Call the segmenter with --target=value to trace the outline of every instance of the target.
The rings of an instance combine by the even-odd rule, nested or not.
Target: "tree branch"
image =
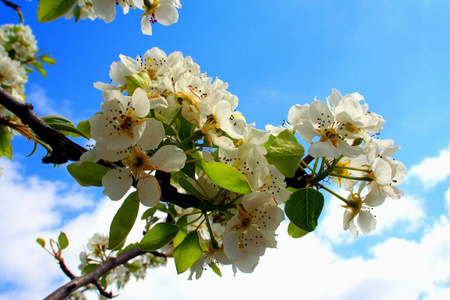
[[[106,274],[106,273],[114,268],[126,263],[130,260],[134,258],[147,253],[136,247],[114,258],[114,257],[107,260],[94,270],[89,273],[79,277],[75,277],[69,282],[56,290],[43,300],[51,300],[64,299],[68,297],[72,293],[78,289],[89,284],[94,284],[98,288],[98,281],[102,275]],[[101,294],[106,297],[112,297],[112,294],[105,291],[100,285],[101,290],[98,291],[104,290],[102,291],[106,292]],[[156,252],[149,252],[157,256],[162,256],[163,254]]]
[[[23,16],[21,11],[20,10],[20,6],[10,1],[6,0],[1,0],[5,5],[13,9],[19,16],[19,20],[20,22],[24,22]]]
[[[69,160],[75,161],[79,160],[80,156],[87,150],[75,143],[59,132],[53,129],[33,112],[33,108],[31,104],[20,102],[0,87],[0,104],[20,118],[23,124],[27,125],[46,143],[53,149],[52,153],[48,156],[43,158],[42,162],[46,164],[52,163],[53,164],[60,164],[65,163]]]

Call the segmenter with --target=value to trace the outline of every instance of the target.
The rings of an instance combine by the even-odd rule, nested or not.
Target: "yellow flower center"
[[[129,167],[134,177],[134,178],[138,179],[146,175],[145,170],[153,170],[157,169],[149,162],[149,156],[147,155],[143,152],[136,146],[131,149],[131,153],[127,158],[122,161],[123,164]]]

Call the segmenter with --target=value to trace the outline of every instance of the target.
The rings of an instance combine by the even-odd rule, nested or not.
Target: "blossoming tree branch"
[[[377,139],[385,122],[382,116],[369,111],[369,107],[360,93],[341,95],[335,88],[324,101],[315,99],[309,104],[295,104],[287,113],[287,122],[282,126],[267,125],[264,130],[255,128],[238,110],[238,97],[227,91],[228,85],[219,79],[214,80],[201,71],[194,59],[179,52],[167,53],[156,47],[134,57],[121,55],[110,66],[110,83],[94,82],[102,98],[99,111],[88,119],[76,125],[62,116],[36,116],[31,104],[24,101],[24,86],[29,72],[36,70],[45,76],[44,64],[56,63],[49,55],[39,55],[36,41],[29,27],[22,24],[4,24],[0,28],[0,155],[12,158],[11,137],[20,135],[47,149],[43,163],[62,164],[72,160],[66,169],[81,186],[99,186],[112,201],[121,201],[122,205],[111,222],[109,236],[94,234],[81,256],[80,274],[76,275],[66,267],[62,252],[70,244],[64,232],[55,240],[36,239],[38,243],[57,260],[70,282],[49,295],[48,299],[61,299],[69,296],[81,298],[81,288],[97,290],[103,297],[112,298],[111,285],[122,289],[131,277],[144,278],[147,270],[165,263],[168,258],[174,258],[177,273],[190,272],[189,279],[199,279],[205,269],[210,268],[220,276],[221,268],[230,266],[234,272],[252,273],[268,248],[277,248],[277,229],[283,220],[289,220],[288,233],[295,239],[315,230],[324,204],[324,192],[333,195],[342,205],[343,220],[341,226],[356,238],[359,231],[366,234],[375,229],[377,224],[371,210],[388,200],[401,198],[403,194],[398,187],[407,172],[404,164],[392,158],[399,147],[390,139]],[[143,11],[141,26],[143,34],[152,35],[152,24],[170,25],[178,21],[178,9],[182,7],[178,0],[40,0],[37,13],[40,21],[45,22],[64,16],[78,20],[98,18],[108,23],[114,20],[117,10],[139,9]],[[127,241],[127,237],[136,222],[140,205],[148,208],[140,218],[147,221],[141,241]],[[87,150],[67,137],[95,139],[95,146]],[[348,197],[336,191],[338,187],[347,191]]]

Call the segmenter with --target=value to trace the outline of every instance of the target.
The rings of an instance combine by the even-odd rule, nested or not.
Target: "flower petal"
[[[376,228],[377,222],[374,216],[368,211],[361,211],[358,216],[357,221],[359,227],[364,234],[368,233]]]
[[[169,25],[176,23],[178,20],[178,10],[173,6],[172,5],[163,3],[158,6],[155,12],[155,19],[162,25],[168,26]]]
[[[137,185],[137,189],[138,195],[140,201],[144,206],[151,207],[157,205],[161,197],[161,190],[159,184],[157,180],[154,176],[149,176],[140,179]]]
[[[187,158],[183,150],[173,145],[167,145],[160,148],[149,160],[152,165],[158,169],[162,171],[167,172],[179,171],[184,167],[186,159]]]
[[[122,198],[130,188],[132,185],[132,176],[130,171],[121,167],[120,169],[113,169],[104,175],[102,179],[102,184],[104,188],[103,194],[109,196],[113,200],[118,200]]]

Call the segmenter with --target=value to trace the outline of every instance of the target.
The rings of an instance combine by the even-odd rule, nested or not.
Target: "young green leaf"
[[[133,273],[142,268],[142,265],[141,264],[137,262],[132,262],[134,263],[128,263],[124,264],[125,267],[132,273]]]
[[[37,12],[38,21],[42,23],[51,21],[56,19],[66,14],[75,4],[76,0],[40,0],[38,5]]]
[[[82,271],[83,274],[87,274],[91,272],[100,266],[100,264],[90,264],[86,265]]]
[[[276,167],[284,176],[289,177],[293,177],[295,173],[304,154],[304,149],[302,145],[297,141],[295,137],[290,130],[286,129],[287,130],[282,131],[270,145],[268,148],[268,153],[266,154],[266,158],[268,162]]]
[[[58,238],[58,241],[59,247],[62,251],[63,250],[68,247],[69,243],[68,239],[65,233],[63,232],[61,232]]]
[[[71,135],[75,137],[79,137],[80,136],[84,137],[88,139],[91,137],[87,135],[82,131],[76,127],[75,126],[71,121],[63,117],[54,115],[50,115],[50,116],[41,117],[46,123],[54,129],[66,135]]]
[[[67,170],[76,181],[82,186],[102,186],[102,178],[110,169],[95,163],[86,161],[78,165],[74,163],[67,166]]]
[[[36,241],[41,247],[45,248],[45,244],[46,244],[45,240],[41,238],[37,238]]]
[[[56,60],[52,58],[49,57],[49,54],[45,54],[40,56],[39,55],[38,59],[43,62],[51,65],[55,65],[56,64]]]
[[[11,137],[9,133],[4,127],[0,126],[0,157],[3,156],[5,156],[9,158],[10,159],[12,159],[12,154],[13,152],[11,144]]]
[[[203,254],[202,250],[199,244],[199,239],[197,231],[190,231],[186,236],[182,242],[174,249],[173,254],[176,266],[177,272],[179,274],[184,272],[190,268]]]
[[[91,139],[90,130],[90,124],[88,120],[84,120],[84,121],[79,122],[77,126],[76,126],[78,130],[82,132],[86,138]]]
[[[290,198],[285,205],[285,212],[290,221],[300,229],[310,232],[314,230],[317,225],[317,222],[324,205],[324,198],[322,194],[316,190],[311,188],[307,189],[301,189],[292,194]]]
[[[235,168],[226,164],[218,162],[207,162],[201,159],[201,166],[212,182],[230,191],[235,192],[241,194],[250,194],[252,191],[250,187],[249,183],[245,176],[242,174]]]
[[[166,245],[175,237],[178,231],[178,227],[172,224],[166,223],[158,223],[149,230],[145,235],[139,244],[139,249],[146,251],[150,251],[157,250]]]
[[[220,269],[216,263],[212,262],[210,265],[211,268],[214,272],[215,273],[219,276],[222,277],[222,274]]]
[[[304,236],[310,232],[304,230],[297,227],[294,223],[290,222],[288,226],[288,233],[291,237],[295,238],[299,238]]]
[[[76,21],[77,23],[80,18],[81,14],[81,9],[79,5],[76,5],[72,12],[75,19],[75,23]]]
[[[108,249],[114,249],[123,243],[131,230],[134,224],[138,214],[140,200],[138,198],[137,192],[133,192],[126,198],[114,217],[110,227]]]

